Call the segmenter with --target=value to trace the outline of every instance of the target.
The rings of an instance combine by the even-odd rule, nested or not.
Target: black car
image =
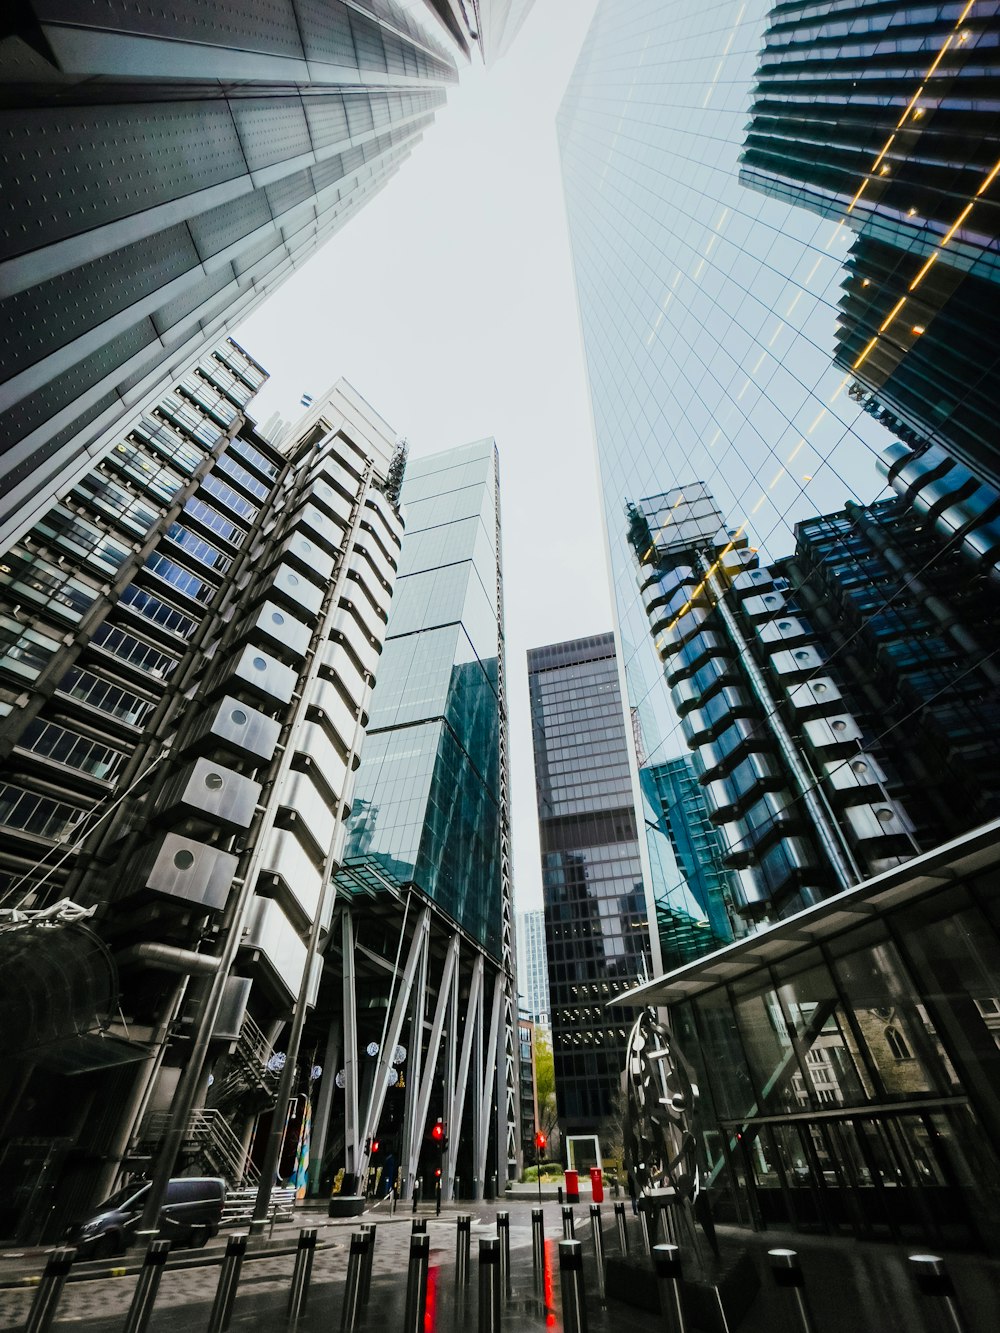
[[[159,1237],[170,1240],[173,1247],[203,1245],[219,1231],[227,1186],[222,1178],[210,1177],[183,1177],[169,1180],[160,1218]],[[149,1183],[137,1181],[124,1187],[94,1209],[88,1218],[70,1227],[65,1239],[75,1246],[82,1258],[103,1258],[122,1253],[133,1244],[149,1188]]]

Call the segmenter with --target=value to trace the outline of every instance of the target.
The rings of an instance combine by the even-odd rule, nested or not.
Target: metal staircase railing
[[[214,1099],[220,1107],[226,1107],[248,1094],[254,1094],[265,1103],[273,1102],[281,1074],[268,1068],[268,1062],[273,1054],[273,1047],[248,1013],[244,1018],[239,1037],[231,1053],[229,1071]]]
[[[259,1180],[259,1171],[248,1161],[244,1145],[234,1132],[219,1109],[209,1108],[192,1112],[182,1146],[181,1153],[192,1154],[225,1178],[230,1186],[235,1187],[245,1184],[255,1185]],[[171,1119],[169,1112],[155,1112],[148,1118],[141,1139],[151,1147],[162,1141]]]

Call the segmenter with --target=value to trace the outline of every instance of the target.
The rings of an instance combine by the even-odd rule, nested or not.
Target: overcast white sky
[[[254,404],[257,417],[297,415],[302,391],[318,396],[343,375],[409,443],[413,457],[493,435],[501,461],[509,709],[511,721],[513,864],[517,908],[542,905],[525,655],[529,647],[609,630],[612,623],[596,483],[596,468],[555,136],[555,114],[597,0],[538,0],[510,51],[492,70],[467,66],[436,121],[393,182],[234,334],[273,376]]]

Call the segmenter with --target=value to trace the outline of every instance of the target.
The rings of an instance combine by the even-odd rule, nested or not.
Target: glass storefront
[[[904,1242],[1000,1249],[995,1203],[1000,1187],[1000,1162],[996,1148],[1000,1123],[1000,939],[994,876],[982,875],[879,912],[839,913],[842,923],[814,945],[789,949],[772,965],[748,964],[729,984],[714,986],[671,1006],[671,1022],[678,1041],[697,1070],[703,1108],[698,1139],[717,1217],[757,1228],[775,1226]]]

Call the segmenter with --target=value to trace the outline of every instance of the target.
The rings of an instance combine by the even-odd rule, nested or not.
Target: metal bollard
[[[435,1215],[440,1217],[442,1198],[442,1182],[439,1174],[435,1183]]]
[[[221,1268],[218,1286],[208,1325],[207,1333],[224,1333],[230,1322],[243,1260],[246,1251],[247,1241],[247,1233],[237,1233],[228,1238],[225,1254]]]
[[[418,1204],[421,1196],[421,1178],[417,1177],[414,1182],[412,1197],[412,1212],[416,1213]]]
[[[152,1241],[148,1246],[124,1326],[123,1333],[143,1333],[149,1322],[170,1247],[170,1241],[157,1239]]]
[[[686,1325],[682,1302],[680,1249],[676,1245],[658,1244],[653,1247],[653,1263],[660,1294],[661,1311],[667,1316],[668,1324],[674,1333],[686,1333]]]
[[[497,1212],[497,1228],[500,1247],[501,1290],[505,1297],[509,1296],[511,1283],[510,1256],[510,1219],[509,1212]]]
[[[561,1207],[564,1201],[564,1190],[561,1184],[558,1188],[558,1201]]]
[[[615,1202],[614,1209],[620,1252],[624,1257],[629,1251],[629,1243],[624,1202]]]
[[[789,1289],[793,1294],[798,1326],[802,1333],[814,1333],[814,1325],[804,1289],[804,1279],[797,1252],[789,1249],[772,1249],[767,1252],[775,1284],[780,1287]]]
[[[564,1239],[558,1243],[563,1312],[563,1333],[587,1333],[586,1307],[581,1243],[574,1239]]]
[[[563,1231],[564,1239],[575,1239],[575,1221],[573,1208],[567,1205],[563,1207],[561,1211],[562,1215]]]
[[[645,1254],[648,1256],[652,1255],[653,1242],[649,1216],[644,1199],[640,1199],[638,1210],[644,1249]]]
[[[370,1294],[376,1236],[376,1224],[361,1224],[360,1229],[366,1238],[366,1245],[361,1280],[360,1302],[362,1306],[367,1305]]]
[[[544,1222],[543,1209],[539,1207],[534,1207],[531,1213],[532,1235],[532,1247],[533,1269],[536,1281],[542,1281],[544,1269]]]
[[[413,1218],[411,1225],[411,1235],[422,1234],[426,1234],[427,1230],[427,1218]]]
[[[479,1333],[500,1333],[501,1325],[500,1268],[500,1238],[480,1238],[479,1249],[479,1304],[478,1325]]]
[[[603,1303],[606,1297],[605,1282],[605,1266],[604,1243],[601,1209],[599,1204],[590,1204],[590,1217],[592,1238],[594,1249],[598,1280],[598,1291],[600,1299]]]
[[[45,1333],[52,1322],[67,1277],[76,1255],[76,1249],[72,1247],[63,1247],[53,1251],[48,1258],[45,1270],[31,1306],[26,1326],[25,1333]]]
[[[427,1298],[429,1251],[429,1236],[425,1233],[411,1234],[407,1280],[406,1299],[403,1333],[423,1333]]]
[[[292,1323],[298,1320],[305,1311],[317,1239],[317,1228],[301,1228],[299,1235],[291,1283],[287,1313],[287,1320]]]
[[[465,1287],[469,1282],[471,1227],[471,1215],[459,1215],[457,1221],[456,1246],[456,1286]]]
[[[939,1298],[949,1328],[955,1333],[967,1333],[967,1327],[956,1298],[954,1286],[941,1258],[930,1254],[910,1255],[908,1261],[918,1289],[922,1295]]]
[[[341,1333],[352,1333],[357,1322],[359,1310],[366,1245],[365,1232],[352,1232],[344,1297],[341,1318]]]

